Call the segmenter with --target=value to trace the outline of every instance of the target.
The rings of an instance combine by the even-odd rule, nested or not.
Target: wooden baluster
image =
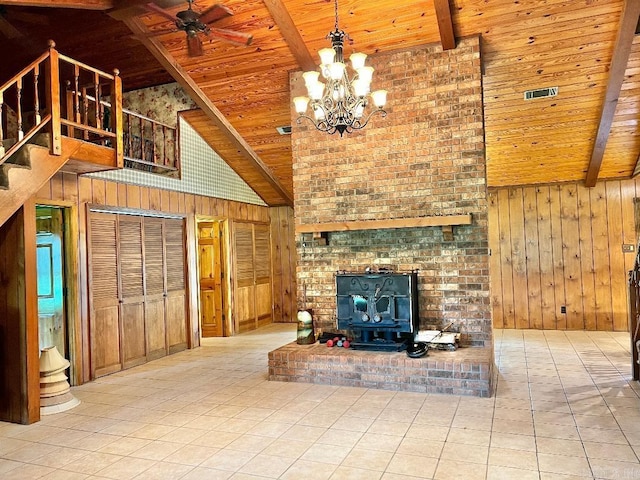
[[[79,66],[74,64],[74,110],[73,121],[81,125],[80,101],[79,80]]]
[[[145,154],[146,148],[144,136],[144,121],[141,117],[140,120],[140,134],[141,154],[141,160],[146,160],[146,158]]]
[[[66,100],[66,118],[74,121],[74,95],[71,84],[70,80],[66,80],[66,95],[65,93]],[[75,138],[75,131],[74,127],[68,126],[67,129],[67,135],[71,138]]]
[[[98,73],[94,73],[94,92],[96,107],[95,105],[96,110],[95,115],[96,113],[96,128],[102,129],[103,119],[103,107],[101,103],[101,90],[99,77]]]
[[[83,112],[83,124],[90,127],[89,116],[89,100],[87,94],[87,90],[84,86],[81,91],[82,92]],[[89,134],[88,130],[84,130],[83,134],[83,138],[85,141],[89,140]]]
[[[4,95],[4,93],[0,91],[0,158],[4,156],[5,152],[4,143],[3,120]]]
[[[21,141],[24,137],[23,126],[22,105],[21,107],[23,77],[19,77],[16,83],[17,110],[17,119],[18,137],[18,141]]]
[[[38,86],[40,70],[40,65],[36,63],[34,70],[34,119],[35,125],[39,125],[41,122],[40,104],[39,97],[39,91]]]
[[[167,152],[167,130],[165,125],[163,125],[162,128],[163,148],[163,165],[167,166],[168,164],[169,166],[169,158]]]
[[[131,158],[133,158],[133,134],[131,116],[130,114],[126,114],[127,127],[128,137],[127,148],[128,148],[127,152],[127,156]]]
[[[153,121],[151,125],[152,129],[152,161],[157,164],[157,156],[156,158],[157,153],[156,144],[156,125]]]

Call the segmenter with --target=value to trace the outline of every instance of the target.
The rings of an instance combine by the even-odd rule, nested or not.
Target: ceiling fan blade
[[[4,17],[0,16],[0,31],[6,38],[11,39],[15,39],[24,37],[25,35],[16,28]]]
[[[167,34],[171,33],[175,33],[179,31],[175,28],[165,28],[167,29],[153,30],[149,32],[144,36],[148,37],[153,37]]]
[[[176,17],[162,8],[157,6],[155,3],[150,2],[145,5],[146,9],[152,12],[157,13],[174,22],[176,21]]]
[[[209,30],[209,33],[230,43],[235,44],[241,46],[247,46],[251,44],[253,38],[252,35],[232,30],[215,28],[211,27]]]
[[[206,24],[211,23],[216,21],[233,15],[233,11],[224,5],[217,4],[212,7],[201,14],[199,19],[202,23]]]
[[[188,35],[187,37],[188,51],[189,55],[193,57],[198,56],[202,56],[203,52],[202,43],[198,35]]]

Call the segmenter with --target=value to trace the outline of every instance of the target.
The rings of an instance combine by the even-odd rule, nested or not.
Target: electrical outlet
[[[561,314],[565,314],[567,313],[566,310],[566,305],[565,307],[564,305],[560,307],[560,312]]]
[[[632,244],[624,244],[623,243],[622,248],[623,253],[630,253],[634,252],[635,248],[636,247]]]

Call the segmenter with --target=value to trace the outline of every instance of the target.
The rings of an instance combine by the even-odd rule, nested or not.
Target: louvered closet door
[[[268,225],[256,225],[254,227],[254,259],[256,307],[256,314],[258,326],[263,326],[272,323],[271,259],[270,236],[270,230]]]
[[[91,309],[90,337],[91,349],[91,363],[92,377],[97,377],[120,370],[122,366],[120,347],[119,306],[117,261],[117,216],[109,214],[91,213],[89,223],[89,253],[90,257],[89,286]]]
[[[165,311],[166,317],[168,347],[170,354],[187,348],[186,323],[186,299],[185,266],[184,220],[164,219],[165,239],[166,267],[166,307]]]
[[[145,309],[144,300],[144,279],[142,233],[142,218],[135,216],[119,215],[119,233],[118,237],[121,292],[122,301],[121,308],[123,367],[128,368],[146,362]]]
[[[163,219],[159,218],[145,217],[144,222],[144,256],[146,293],[145,298],[145,317],[147,352],[148,360],[159,358],[167,354],[167,346],[165,316],[164,312],[165,306],[165,287],[164,246]]]
[[[235,292],[234,305],[236,324],[236,333],[242,333],[247,331],[254,330],[257,326],[256,318],[255,289],[254,280],[253,225],[248,223],[234,223],[234,247],[233,254],[235,261],[236,287]]]

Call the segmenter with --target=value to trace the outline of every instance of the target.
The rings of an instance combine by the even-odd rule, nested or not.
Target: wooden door
[[[128,368],[146,362],[146,346],[144,300],[144,280],[142,238],[142,218],[137,216],[119,215],[119,233],[118,237],[121,302],[121,333],[123,368]]]
[[[272,314],[273,308],[272,295],[271,262],[270,229],[269,225],[256,224],[254,227],[254,267],[255,289],[256,318],[258,327],[272,323]]]
[[[184,238],[184,220],[172,219],[164,219],[166,265],[166,293],[165,308],[168,350],[170,354],[187,348],[186,322],[187,316],[186,307],[185,257],[186,253]]]
[[[249,223],[235,223],[234,234],[234,251],[236,284],[234,300],[235,317],[236,325],[236,332],[241,333],[252,330],[257,329],[256,315],[254,273],[253,230],[253,225]]]
[[[200,313],[201,333],[202,337],[225,336],[224,326],[225,320],[223,303],[224,295],[224,272],[222,232],[222,223],[217,222],[198,222],[198,246],[199,252],[198,259],[199,267]]]
[[[36,237],[38,282],[37,280],[39,332],[39,349],[55,346],[63,357],[67,357],[66,344],[66,327],[64,289],[63,222],[63,214],[62,209],[49,207],[36,207],[36,218],[37,232]]]
[[[91,372],[93,378],[117,371],[122,369],[120,343],[121,335],[119,323],[118,259],[117,248],[117,215],[92,212],[89,218],[89,288],[91,307],[91,328],[90,332],[91,344]]]
[[[234,305],[236,320],[236,328],[239,333],[255,329],[272,322],[272,293],[270,233],[269,225],[237,222],[234,228],[234,249],[236,284]]]
[[[166,324],[165,319],[165,270],[164,237],[163,218],[145,217],[144,222],[144,254],[145,276],[145,319],[147,354],[147,360],[159,358],[167,354]]]

